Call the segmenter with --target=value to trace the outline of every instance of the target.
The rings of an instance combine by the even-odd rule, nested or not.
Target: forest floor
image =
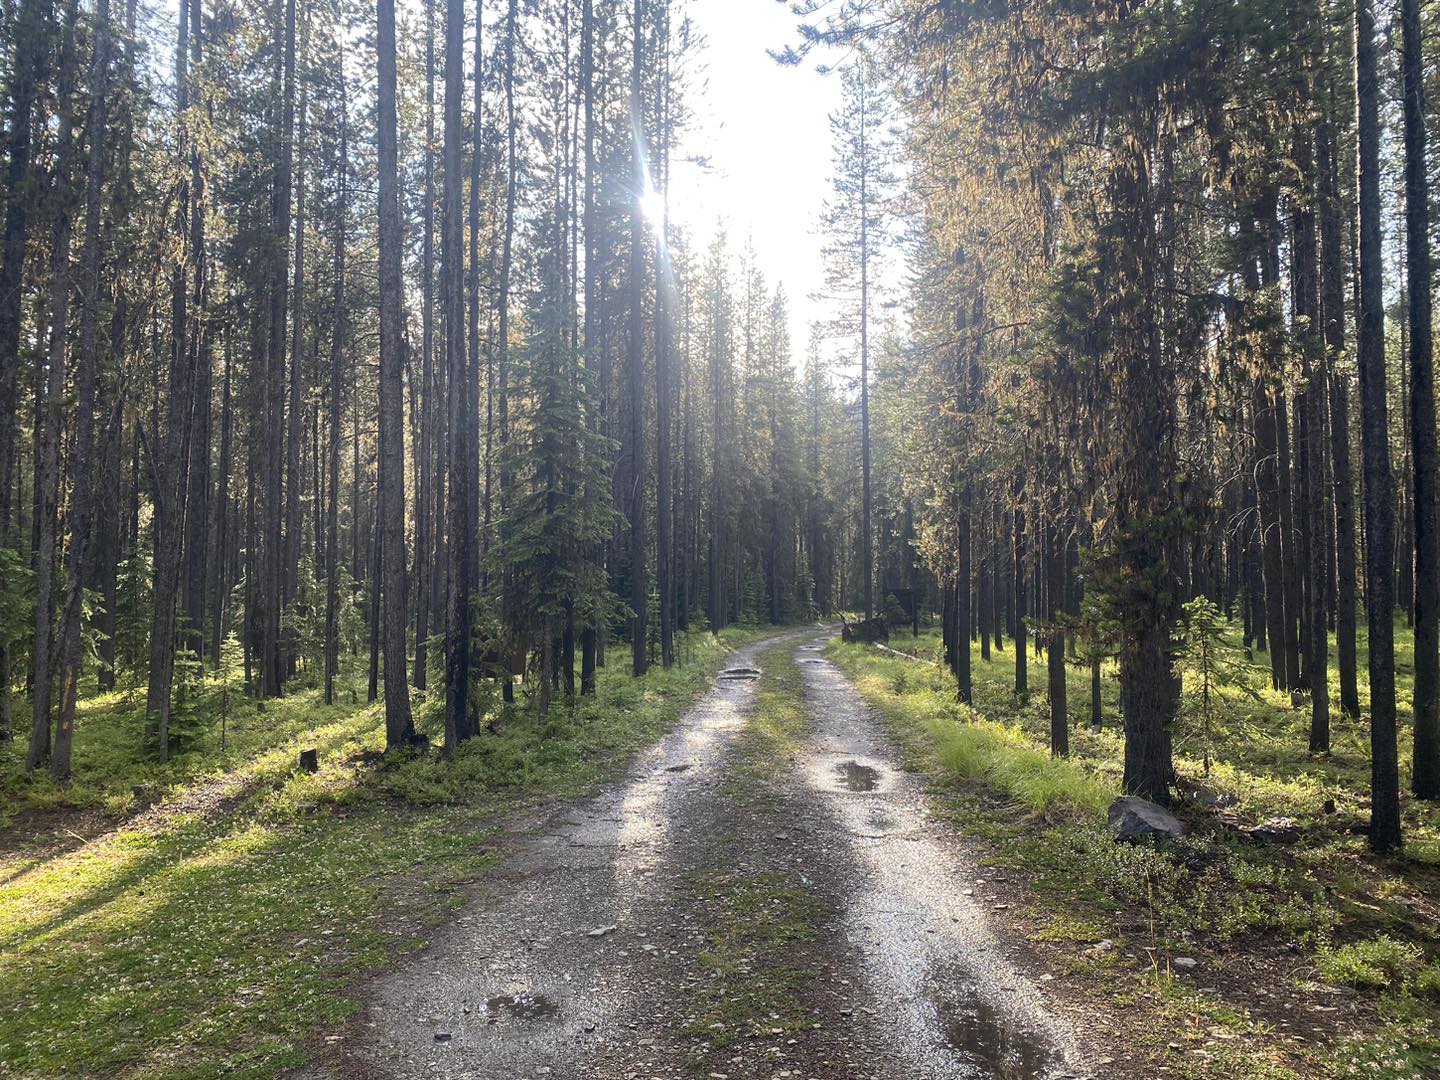
[[[222,754],[209,731],[162,774],[139,753],[97,769],[137,719],[116,702],[81,728],[79,784],[63,793],[0,762],[11,827],[0,830],[0,1076],[272,1076],[291,1066],[306,1080],[406,1078],[915,1078],[1420,1078],[1440,1075],[1437,914],[1440,814],[1406,799],[1407,854],[1380,861],[1364,852],[1365,728],[1339,721],[1331,755],[1305,754],[1304,712],[1274,694],[1234,701],[1202,738],[1212,762],[1207,777],[1188,718],[1177,734],[1178,770],[1198,800],[1179,809],[1193,833],[1178,844],[1125,846],[1109,840],[1104,811],[1118,788],[1119,734],[1086,731],[1088,673],[1071,671],[1072,758],[1048,756],[1045,693],[1014,696],[1010,649],[976,661],[976,710],[958,705],[933,634],[891,642],[900,653],[842,644],[814,629],[692,636],[684,665],[637,680],[614,668],[576,714],[541,725],[520,717],[443,764],[435,754],[388,766],[378,762],[378,710],[295,695],[259,714],[241,698]],[[321,748],[319,775],[293,769],[300,746]],[[438,726],[434,703],[419,710],[422,730]]]

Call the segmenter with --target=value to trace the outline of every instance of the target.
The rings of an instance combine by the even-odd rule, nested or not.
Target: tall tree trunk
[[[644,195],[651,185],[646,166],[647,152],[644,142],[641,79],[644,62],[641,0],[635,0],[632,11],[631,111],[636,144],[632,147],[635,187],[629,210],[631,227],[629,268],[630,314],[626,361],[626,370],[629,401],[629,454],[630,470],[627,508],[629,539],[632,666],[635,676],[643,675],[648,668],[647,625],[648,587],[645,534],[646,470],[645,443],[643,302],[644,256]]]
[[[261,690],[264,697],[278,696],[282,691],[285,671],[282,649],[282,613],[286,591],[286,552],[284,536],[286,432],[285,417],[287,343],[286,334],[289,305],[295,78],[295,0],[283,0],[283,41],[280,76],[281,118],[279,153],[275,168],[272,223],[275,249],[270,284],[270,319],[266,384],[267,400],[264,439],[264,536],[262,541],[261,622]]]
[[[397,150],[395,0],[377,0],[378,102],[380,364],[379,399],[379,524],[384,586],[384,667],[387,750],[407,745],[414,737],[407,679],[406,635],[407,623],[405,537],[403,381],[402,247]]]
[[[12,511],[11,496],[12,478],[17,471],[15,453],[19,437],[17,423],[24,266],[28,236],[29,215],[33,197],[30,173],[35,102],[47,77],[50,53],[49,40],[52,5],[50,0],[21,0],[13,28],[14,57],[10,71],[8,128],[6,138],[5,221],[0,246],[0,545],[8,544]],[[0,741],[9,741],[12,736],[10,692],[10,641],[0,641]],[[13,587],[13,583],[0,580],[0,587]]]
[[[509,0],[506,20],[504,54],[504,91],[506,114],[506,184],[498,304],[498,380],[499,488],[501,539],[508,539],[511,486],[511,467],[509,457],[509,371],[510,301],[517,187],[517,119],[515,103],[515,51],[518,17],[517,0]],[[510,576],[508,569],[501,585],[506,628],[513,631],[514,613],[509,606]],[[513,685],[508,675],[504,681],[505,701],[513,700]]]
[[[1125,731],[1124,791],[1160,802],[1168,802],[1172,775],[1171,729],[1179,707],[1180,687],[1173,668],[1171,637],[1177,614],[1178,582],[1173,571],[1175,541],[1165,528],[1175,503],[1172,485],[1177,471],[1173,441],[1174,386],[1163,355],[1160,331],[1152,302],[1147,300],[1127,310],[1116,359],[1129,396],[1117,430],[1117,460],[1122,463],[1116,485],[1115,527],[1119,535],[1119,562],[1130,581],[1142,582],[1123,611],[1119,650],[1121,702]],[[1113,230],[1118,239],[1124,292],[1150,299],[1156,295],[1156,220],[1146,143],[1154,133],[1147,131],[1117,147],[1109,184],[1117,210]]]
[[[597,303],[596,288],[598,276],[596,248],[595,181],[595,60],[592,0],[583,0],[582,12],[580,73],[583,116],[584,167],[585,171],[583,221],[584,265],[583,308],[583,362],[587,382],[593,394],[600,364],[596,309]],[[596,688],[596,672],[598,641],[597,616],[592,614],[586,620],[581,632],[581,695],[594,695]],[[599,431],[599,408],[591,408],[587,413],[587,423],[593,435]],[[597,544],[591,556],[603,565],[603,546]]]
[[[1359,719],[1356,630],[1356,526],[1354,506],[1354,483],[1351,460],[1349,388],[1347,376],[1335,370],[1334,360],[1344,355],[1346,305],[1337,146],[1334,125],[1334,90],[1327,80],[1321,123],[1318,130],[1317,163],[1321,190],[1318,209],[1321,258],[1321,299],[1325,340],[1325,367],[1328,377],[1330,454],[1333,479],[1336,561],[1335,628],[1341,711],[1351,719]]]
[[[1359,263],[1357,357],[1360,380],[1361,428],[1366,542],[1367,606],[1371,716],[1372,790],[1370,845],[1375,852],[1385,854],[1401,846],[1394,668],[1392,558],[1394,534],[1392,477],[1388,442],[1381,237],[1379,95],[1373,0],[1356,0],[1356,87]]]
[[[147,694],[147,735],[158,742],[160,760],[168,760],[170,750],[169,727],[175,646],[175,609],[183,541],[186,488],[185,477],[186,442],[192,401],[193,365],[187,351],[187,259],[182,255],[172,272],[171,349],[166,423],[163,451],[157,470],[152,450],[152,467],[157,473],[155,491],[155,552],[153,574],[153,612],[149,648],[149,674]],[[189,106],[188,43],[188,2],[182,1],[179,19],[179,39],[176,52],[177,106],[182,118]],[[182,235],[189,229],[189,180],[182,180],[179,193],[177,224]]]
[[[185,640],[197,659],[204,657],[209,514],[210,456],[212,376],[212,343],[206,313],[208,306],[208,286],[205,221],[206,205],[200,146],[197,141],[191,146],[190,161],[191,187],[190,246],[195,278],[190,326],[191,348],[195,366],[191,426],[188,443],[186,515],[184,548],[183,595]],[[196,75],[202,58],[203,26],[201,0],[192,0],[190,7],[190,35],[191,61]]]
[[[1299,193],[1292,229],[1292,292],[1296,323],[1303,328],[1299,344],[1305,389],[1296,406],[1304,414],[1306,446],[1303,497],[1305,532],[1310,542],[1310,557],[1304,561],[1308,579],[1307,602],[1306,674],[1311,700],[1310,751],[1327,752],[1330,744],[1328,644],[1325,607],[1325,561],[1322,554],[1328,527],[1322,490],[1323,461],[1324,399],[1319,356],[1323,348],[1319,337],[1320,303],[1317,275],[1317,221],[1309,178],[1313,175],[1313,147],[1311,131],[1297,130],[1294,159],[1306,188]]]
[[[863,590],[866,621],[874,618],[873,511],[872,466],[869,408],[869,320],[870,274],[869,161],[867,105],[868,89],[863,87],[858,95],[859,237],[860,306],[859,314],[862,489],[862,561],[864,577]],[[962,546],[965,553],[964,588],[966,594],[963,600],[968,620],[969,606],[969,527],[967,518]],[[961,688],[961,698],[968,703],[970,699],[968,624],[967,620],[964,667],[965,676]],[[863,80],[866,76],[863,58],[856,68]]]
[[[469,693],[471,650],[471,618],[470,614],[472,534],[470,530],[471,478],[474,457],[470,435],[474,428],[469,406],[464,289],[464,240],[461,109],[463,90],[464,0],[446,0],[444,135],[444,164],[442,257],[444,261],[442,287],[446,318],[445,352],[448,387],[449,435],[453,445],[449,454],[448,539],[446,547],[449,563],[447,605],[446,659],[446,748],[448,753],[474,733],[470,724]]]
[[[346,323],[345,298],[346,275],[345,250],[348,219],[348,133],[347,84],[341,71],[341,90],[338,101],[340,134],[338,193],[335,229],[333,329],[330,362],[329,411],[329,442],[325,539],[326,590],[324,699],[327,706],[335,703],[334,684],[338,671],[339,646],[338,635],[339,579],[338,518],[339,464],[342,441],[343,360]]]
[[[287,426],[284,543],[285,563],[282,587],[283,610],[291,613],[299,601],[299,573],[303,524],[301,519],[302,465],[302,443],[305,426],[304,346],[305,342],[305,262],[306,164],[305,155],[308,121],[308,79],[299,85],[298,132],[293,144],[297,149],[294,155],[295,212],[294,219],[292,306],[290,329],[289,366],[289,392]],[[292,626],[284,631],[283,673],[287,679],[295,673],[298,657],[296,632]],[[295,97],[294,50],[293,16],[287,30],[287,45],[291,54],[287,59],[287,115],[293,107],[288,102]],[[308,13],[304,27],[308,38]],[[286,146],[292,145],[287,135]]]
[[[70,191],[75,143],[71,111],[76,79],[75,26],[78,14],[74,0],[69,0],[64,10],[56,108],[58,124],[55,174],[51,192],[54,210],[49,286],[50,333],[38,415],[37,460],[38,543],[35,550],[36,594],[31,738],[26,761],[30,770],[52,761],[51,714],[55,651],[58,644],[53,624],[60,479],[61,418],[65,385],[71,284],[70,255],[73,209]],[[68,776],[68,737],[61,777]],[[88,453],[88,449],[77,446],[76,453]]]
[[[1415,510],[1415,646],[1413,791],[1419,799],[1440,799],[1440,509],[1436,488],[1440,457],[1437,447],[1434,380],[1430,245],[1422,36],[1419,0],[1400,0],[1401,15],[1406,244],[1410,379],[1410,414]]]
[[[655,305],[656,437],[656,574],[658,590],[662,666],[669,668],[673,661],[673,585],[671,559],[672,532],[671,503],[671,448],[670,329],[667,317],[667,294],[670,284],[667,214],[656,226],[655,245],[656,280]],[[656,66],[659,72],[656,122],[659,172],[655,184],[662,189],[668,179],[664,171],[668,158],[669,26],[669,5],[667,0],[658,7],[658,47],[662,53]]]
[[[431,511],[434,503],[433,484],[438,482],[434,476],[435,412],[440,403],[434,371],[434,249],[435,41],[434,0],[424,2],[426,35],[425,40],[426,85],[424,167],[421,254],[421,374],[418,387],[412,385],[412,393],[421,399],[418,447],[416,454],[417,481],[415,499],[416,549],[414,559],[416,630],[414,686],[423,691],[427,686],[429,620],[431,601],[431,576],[434,569],[432,531],[440,522],[432,524]]]
[[[80,344],[75,373],[76,417],[70,466],[71,478],[70,542],[66,557],[66,589],[59,636],[59,669],[60,703],[50,769],[52,778],[62,784],[69,780],[77,699],[82,660],[81,638],[87,547],[90,540],[93,486],[95,384],[99,350],[98,313],[100,297],[100,236],[105,160],[105,133],[108,120],[109,0],[98,0],[95,15],[95,35],[90,74],[90,107],[86,127],[89,144],[86,171],[84,237],[83,241]]]

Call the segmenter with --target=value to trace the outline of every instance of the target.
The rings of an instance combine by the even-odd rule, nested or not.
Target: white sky
[[[799,67],[780,67],[765,52],[797,41],[796,21],[787,4],[769,0],[693,0],[684,7],[706,43],[696,83],[686,96],[694,117],[671,164],[670,214],[703,252],[715,231],[717,220],[724,220],[732,253],[738,256],[748,237],[770,286],[783,282],[790,305],[792,354],[800,362],[808,345],[810,320],[823,316],[823,307],[810,297],[823,289],[822,240],[818,226],[823,203],[830,193],[831,141],[828,116],[839,105],[839,76],[817,74],[814,57]],[[683,161],[686,155],[706,155],[708,169]]]

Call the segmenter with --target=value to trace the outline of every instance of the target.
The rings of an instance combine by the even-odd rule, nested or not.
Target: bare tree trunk
[[[0,244],[0,545],[8,543],[12,509],[11,500],[12,477],[16,470],[19,355],[22,317],[23,277],[32,195],[30,176],[34,108],[48,72],[51,0],[22,0],[14,25],[14,59],[10,74],[4,231]],[[10,688],[10,641],[0,642],[0,742],[12,739]],[[12,584],[0,579],[0,588]]]
[[[276,251],[271,272],[264,450],[264,536],[262,540],[262,577],[258,599],[262,606],[260,634],[261,693],[266,698],[282,694],[285,670],[282,655],[282,610],[286,591],[284,523],[286,329],[289,310],[289,248],[291,242],[295,67],[295,0],[283,0],[283,45],[280,76],[281,114],[280,146],[275,172],[272,225]]]
[[[650,183],[645,164],[646,156],[638,135],[634,149],[635,188],[630,207],[631,228],[629,269],[630,317],[626,364],[630,411],[629,456],[631,471],[627,503],[629,536],[632,665],[635,676],[644,675],[648,666],[646,619],[649,592],[646,565],[645,522],[645,493],[644,378],[642,288],[644,273],[643,235],[644,213],[642,198]],[[641,81],[644,59],[642,40],[642,2],[635,0],[632,10],[631,108],[636,132],[643,132]]]
[[[184,257],[174,267],[172,280],[171,357],[164,450],[156,476],[155,551],[153,578],[153,614],[149,651],[149,681],[147,695],[147,735],[157,739],[161,761],[169,760],[169,724],[175,648],[175,609],[184,531],[186,446],[192,401],[193,365],[187,351],[187,265]],[[182,0],[176,56],[178,107],[182,117],[189,106],[188,45],[188,1]],[[190,195],[188,181],[181,182],[177,221],[182,234],[189,228]]]
[[[305,260],[306,168],[305,155],[308,121],[308,80],[300,82],[294,177],[295,188],[293,294],[290,330],[289,365],[289,396],[287,426],[284,543],[285,565],[282,585],[283,611],[292,612],[299,599],[299,572],[303,526],[300,507],[302,487],[302,444],[305,427],[304,347],[305,341]],[[287,679],[295,674],[298,657],[295,629],[284,630],[283,653],[283,675]],[[292,108],[289,102],[295,95],[293,12],[287,31],[287,116]],[[308,38],[308,14],[303,35]],[[292,144],[287,136],[287,148]]]
[[[339,599],[338,502],[343,382],[342,362],[346,327],[345,296],[346,276],[345,249],[348,219],[348,135],[347,84],[342,70],[339,103],[340,138],[338,196],[335,227],[334,284],[334,309],[330,363],[328,476],[325,535],[326,593],[324,701],[328,705],[335,704],[334,682],[338,672],[339,647],[337,622]]]
[[[1405,220],[1410,372],[1410,413],[1415,513],[1415,647],[1413,792],[1419,799],[1440,799],[1440,506],[1437,502],[1437,469],[1440,463],[1436,432],[1427,161],[1421,16],[1419,0],[1401,0],[1403,123],[1405,154]]]
[[[1359,262],[1357,360],[1360,378],[1361,423],[1365,518],[1371,719],[1372,788],[1370,846],[1377,853],[1387,853],[1401,846],[1394,670],[1392,553],[1394,535],[1392,478],[1388,443],[1381,238],[1379,101],[1373,0],[1356,0],[1356,88]]]
[[[416,633],[414,686],[425,691],[427,684],[429,622],[431,595],[430,578],[434,568],[432,531],[440,522],[432,523],[431,512],[434,499],[433,484],[438,482],[434,475],[435,411],[439,406],[434,369],[434,194],[435,36],[433,0],[424,3],[426,33],[425,46],[426,82],[424,170],[421,254],[421,304],[422,348],[420,384],[411,391],[422,399],[418,446],[416,457],[417,487],[415,496],[416,548],[414,560]]]
[[[584,297],[583,360],[586,376],[592,390],[597,379],[599,364],[599,344],[596,326],[596,282],[598,275],[596,263],[595,165],[594,77],[595,63],[592,0],[583,0],[582,15],[580,73],[583,108],[585,177],[583,219],[584,251]],[[596,669],[598,642],[596,616],[586,617],[581,633],[581,695],[594,695],[596,688]],[[587,416],[587,423],[592,433],[599,430],[598,409],[591,409]],[[592,555],[598,563],[604,561],[598,544]]]
[[[190,246],[195,278],[190,330],[195,367],[191,424],[187,465],[186,538],[184,542],[183,603],[185,614],[185,639],[197,658],[204,658],[209,512],[211,404],[213,375],[210,329],[205,314],[208,304],[208,279],[206,267],[205,192],[199,144],[192,146],[190,158],[192,203],[190,229]],[[200,0],[190,3],[191,34],[191,63],[197,71],[202,58],[203,24]]]
[[[447,327],[445,341],[450,439],[447,554],[449,559],[446,646],[446,749],[448,753],[473,734],[468,701],[471,659],[471,625],[470,606],[473,536],[470,530],[472,493],[471,472],[474,456],[471,438],[473,424],[469,408],[469,377],[465,336],[464,269],[464,220],[462,215],[461,102],[463,92],[464,0],[446,0],[444,135],[444,166],[442,256],[444,263],[442,285]]]
[[[509,536],[508,515],[510,504],[511,473],[509,459],[509,367],[510,299],[516,202],[517,168],[517,121],[514,90],[515,62],[515,43],[518,17],[517,0],[509,0],[506,21],[504,56],[504,93],[506,105],[506,187],[498,304],[498,420],[500,467],[498,475],[502,540]],[[513,700],[513,684],[507,675],[504,684],[505,701]],[[508,610],[508,600],[505,604],[505,625],[509,628],[514,613]],[[502,583],[502,594],[509,595],[509,573]]]
[[[1354,483],[1351,460],[1349,390],[1347,377],[1335,371],[1334,360],[1345,352],[1345,296],[1337,151],[1333,120],[1333,89],[1327,82],[1317,145],[1318,172],[1321,186],[1318,215],[1321,257],[1321,299],[1326,350],[1325,369],[1329,379],[1330,437],[1336,541],[1336,571],[1335,622],[1341,710],[1347,716],[1357,720],[1360,714],[1358,691],[1356,631],[1356,528],[1354,506]]]
[[[1320,308],[1317,269],[1317,225],[1312,193],[1305,189],[1296,208],[1292,228],[1292,293],[1297,325],[1304,326],[1300,347],[1305,392],[1296,402],[1305,419],[1305,462],[1302,503],[1305,513],[1305,535],[1309,537],[1311,551],[1304,563],[1308,577],[1306,678],[1311,697],[1311,721],[1309,743],[1312,752],[1328,751],[1330,740],[1328,664],[1328,635],[1326,626],[1323,547],[1328,530],[1322,488],[1324,407],[1318,355],[1323,347],[1319,338]],[[1294,158],[1307,189],[1313,172],[1312,133],[1297,129]]]
[[[669,669],[673,661],[674,595],[671,559],[672,536],[671,477],[671,403],[670,372],[671,362],[670,329],[667,314],[667,293],[670,287],[667,215],[657,226],[655,242],[656,274],[655,322],[656,418],[656,574],[658,590],[662,666]],[[662,188],[668,179],[665,174],[668,159],[669,13],[668,0],[661,5],[657,18],[661,21],[657,47],[663,50],[658,64],[657,115],[656,119],[659,173],[655,183]]]
[[[36,596],[31,738],[26,761],[28,769],[35,769],[51,760],[51,712],[56,641],[53,618],[58,522],[61,422],[67,355],[70,290],[70,251],[73,209],[70,192],[75,141],[70,109],[76,83],[75,26],[78,11],[73,0],[65,8],[57,95],[58,132],[56,143],[56,169],[52,187],[54,218],[50,271],[50,333],[45,375],[38,414],[37,457],[38,543],[35,550]],[[68,737],[62,775],[68,776]]]
[[[379,523],[384,585],[384,667],[387,750],[410,744],[414,735],[407,681],[406,633],[407,625],[405,545],[402,276],[402,240],[398,189],[395,14],[394,0],[377,0],[379,213],[380,377],[379,439],[380,493]]]
[[[859,266],[861,282],[859,322],[861,367],[860,381],[862,467],[862,543],[865,617],[867,622],[874,617],[873,514],[872,469],[869,410],[869,319],[870,272],[869,171],[868,123],[866,113],[868,91],[863,89],[858,96],[860,113],[857,131],[859,138]],[[968,623],[963,668],[965,675],[961,689],[961,700],[970,702]],[[963,539],[965,588],[969,588],[969,523],[967,517]],[[865,77],[864,60],[857,64],[857,70]],[[970,601],[967,590],[965,609],[968,617]]]
[[[100,276],[100,232],[105,160],[105,132],[107,123],[109,47],[109,0],[98,0],[95,16],[95,36],[90,75],[90,108],[86,127],[89,144],[86,172],[80,343],[75,375],[76,412],[74,449],[70,460],[71,480],[70,543],[66,558],[66,591],[59,636],[60,704],[50,770],[58,784],[69,781],[77,698],[81,668],[81,621],[93,498],[95,380],[97,367]]]

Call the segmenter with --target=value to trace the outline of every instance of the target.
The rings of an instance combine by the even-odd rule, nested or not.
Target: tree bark
[[[641,0],[635,0],[632,10],[631,104],[636,143],[633,147],[635,193],[629,209],[631,226],[629,272],[630,306],[629,338],[625,360],[630,412],[629,437],[629,459],[631,466],[627,503],[629,538],[632,666],[634,675],[643,675],[648,668],[647,632],[648,587],[645,538],[646,466],[644,423],[643,283],[644,273],[644,195],[650,187],[643,136],[641,77],[644,63]]]
[[[89,143],[86,171],[84,236],[83,240],[80,344],[75,373],[76,413],[74,445],[70,463],[71,481],[70,542],[66,557],[66,589],[59,636],[59,669],[60,703],[50,767],[52,779],[61,784],[69,781],[76,708],[82,660],[81,631],[86,566],[94,494],[93,485],[95,385],[99,346],[98,315],[100,284],[100,233],[105,161],[105,134],[108,118],[109,0],[97,0],[90,78],[90,107],[86,126]]]
[[[409,745],[414,735],[407,681],[406,633],[407,624],[405,540],[403,380],[402,241],[398,191],[395,11],[394,0],[377,0],[378,100],[380,365],[379,408],[380,524],[384,587],[384,668],[387,750]]]
[[[78,10],[72,0],[65,7],[57,92],[56,168],[52,188],[54,213],[49,284],[50,335],[38,417],[37,468],[38,543],[35,550],[36,592],[31,738],[25,763],[33,770],[47,763],[57,767],[52,755],[51,713],[55,654],[58,644],[53,623],[58,519],[61,429],[69,330],[69,306],[71,286],[70,255],[73,210],[70,189],[75,148],[74,127],[70,111],[76,81],[75,28]],[[69,744],[67,731],[64,761],[59,764],[61,780],[69,776]]]
[[[1409,333],[1410,409],[1413,478],[1415,562],[1413,791],[1419,799],[1440,799],[1440,511],[1436,488],[1440,454],[1437,449],[1434,379],[1431,278],[1424,74],[1419,0],[1400,0],[1402,97],[1403,107],[1406,261]]]
[[[1320,188],[1318,211],[1321,258],[1321,299],[1326,350],[1324,361],[1329,393],[1329,426],[1336,555],[1335,627],[1341,710],[1348,718],[1359,719],[1356,630],[1356,526],[1354,504],[1354,481],[1351,462],[1349,380],[1335,369],[1335,360],[1345,355],[1345,294],[1337,147],[1333,119],[1333,89],[1327,82],[1326,97],[1317,139],[1317,160]]]
[[[333,323],[330,363],[329,411],[329,442],[325,542],[326,588],[324,701],[328,706],[335,703],[334,684],[338,671],[339,646],[338,635],[339,578],[338,519],[339,462],[342,442],[343,359],[346,323],[345,300],[346,272],[346,240],[348,220],[348,131],[347,86],[343,70],[339,75],[341,83],[338,105],[340,138],[338,193],[335,230]]]
[[[187,259],[183,254],[172,271],[171,350],[165,435],[155,488],[155,553],[153,573],[153,614],[149,647],[149,674],[146,709],[147,735],[157,740],[161,762],[168,760],[170,749],[169,726],[175,645],[175,609],[182,551],[186,489],[185,458],[192,400],[193,368],[187,349]],[[182,0],[179,21],[179,39],[176,52],[177,106],[182,118],[189,106],[188,43],[189,26],[188,3],[201,0]],[[182,180],[176,221],[182,234],[189,228],[189,180]],[[152,450],[152,469],[156,468]]]
[[[447,535],[448,576],[446,648],[446,749],[448,753],[473,734],[468,704],[471,657],[471,556],[473,537],[470,528],[471,472],[474,455],[470,435],[473,429],[469,408],[469,377],[465,336],[464,269],[464,219],[462,215],[461,109],[463,90],[464,0],[446,0],[444,135],[444,174],[442,228],[443,288],[446,319],[445,345],[450,439]]]
[[[1360,379],[1361,431],[1366,541],[1367,612],[1371,715],[1372,803],[1369,840],[1372,850],[1384,854],[1401,847],[1394,669],[1392,556],[1394,536],[1392,475],[1388,443],[1381,238],[1379,97],[1373,0],[1356,0],[1356,88],[1359,264],[1357,358]]]
[[[1325,560],[1321,554],[1328,530],[1321,480],[1323,453],[1324,408],[1319,356],[1323,347],[1319,337],[1320,303],[1317,275],[1317,224],[1310,182],[1313,173],[1312,132],[1297,130],[1294,156],[1305,190],[1300,191],[1292,226],[1292,291],[1305,389],[1296,402],[1305,419],[1305,464],[1302,501],[1311,556],[1304,560],[1307,575],[1306,678],[1311,699],[1310,750],[1317,753],[1329,751],[1330,741],[1328,646],[1325,606]]]

